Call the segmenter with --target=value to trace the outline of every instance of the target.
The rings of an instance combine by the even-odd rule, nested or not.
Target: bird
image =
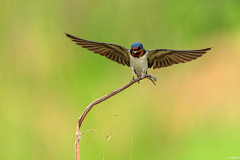
[[[67,33],[65,33],[67,37],[71,38],[72,41],[76,42],[76,44],[86,49],[102,56],[105,56],[106,58],[116,62],[125,66],[131,67],[133,76],[132,80],[134,80],[135,74],[139,78],[147,74],[148,67],[153,69],[166,67],[176,64],[188,62],[196,59],[200,57],[212,48],[199,49],[195,50],[177,50],[165,49],[145,50],[141,42],[136,42],[131,45],[131,49],[128,49],[122,46],[114,44],[92,41],[76,37]],[[154,82],[149,78],[154,84]]]

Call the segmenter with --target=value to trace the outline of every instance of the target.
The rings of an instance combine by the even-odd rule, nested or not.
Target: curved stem
[[[79,133],[79,131],[83,121],[87,114],[93,107],[94,106],[104,101],[120,92],[129,87],[133,84],[145,78],[153,78],[156,82],[157,78],[152,75],[148,75],[148,74],[133,80],[129,83],[114,91],[98,99],[93,102],[87,107],[79,118],[78,121],[76,130],[75,141],[75,160],[79,160],[80,159],[79,150],[79,140],[82,134],[83,133]]]

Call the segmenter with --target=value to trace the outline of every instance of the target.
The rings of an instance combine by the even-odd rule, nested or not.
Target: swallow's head
[[[132,44],[131,49],[134,51],[138,51],[143,49],[143,47],[142,43],[138,42],[136,42]]]
[[[136,42],[132,44],[131,49],[131,55],[135,57],[139,57],[138,58],[144,55],[145,53],[145,51],[143,47],[142,43],[138,42]]]

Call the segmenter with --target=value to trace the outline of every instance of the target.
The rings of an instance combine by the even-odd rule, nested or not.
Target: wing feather
[[[183,60],[185,62],[191,61],[191,59],[190,59],[185,56],[181,54],[177,54],[179,55],[175,55],[180,58],[182,59],[180,60]]]
[[[121,59],[123,65],[127,64],[126,63],[126,62],[124,58]]]
[[[161,68],[162,67],[166,67],[164,60],[166,59],[159,59],[160,65],[157,65]]]
[[[105,57],[108,59],[109,59],[111,55],[111,51],[109,51]]]
[[[65,33],[67,37],[71,38],[72,41],[76,42],[76,44],[81,46],[84,48],[102,56],[104,56],[109,59],[114,61],[120,64],[129,66],[130,68],[130,60],[129,49],[126,48],[119,45],[114,44],[106,43],[91,41],[79,38],[78,38],[67,33]]]
[[[180,63],[184,63],[186,62],[182,60],[181,57],[174,55],[171,56],[175,57],[178,61]]]
[[[120,55],[118,58],[118,63],[121,64],[122,64],[121,59],[122,59]]]
[[[162,59],[157,60],[158,63],[157,68],[162,66],[166,66],[165,65]]]
[[[147,51],[148,61],[148,66],[149,68],[153,67],[153,69],[158,68],[160,68],[170,66],[174,64],[183,63],[191,61],[196,59],[200,57],[204,54],[209,50],[212,48],[204,48],[206,49],[192,50],[176,50],[160,49],[149,51]]]
[[[155,69],[158,65],[158,63],[156,59],[155,62],[154,60],[152,67],[153,65],[153,69]]]
[[[167,58],[168,56],[169,60],[170,58],[173,64],[178,64],[180,62],[178,62],[173,58],[175,57],[171,57],[167,55],[166,56]]]
[[[166,58],[166,62],[168,63],[168,67],[169,66],[173,65],[172,61],[167,57],[169,56],[164,57]]]
[[[115,55],[114,59],[112,60],[118,63],[118,55]]]
[[[164,61],[165,67],[169,66],[168,61],[166,59],[162,60]]]

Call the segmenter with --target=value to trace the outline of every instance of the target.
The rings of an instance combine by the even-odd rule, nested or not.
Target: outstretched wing
[[[107,58],[120,64],[130,66],[129,50],[126,48],[119,45],[112,44],[108,43],[104,43],[92,41],[87,40],[79,38],[78,38],[67,33],[65,33],[66,35],[67,36],[73,40],[71,41],[77,42],[75,43],[91,51]]]
[[[172,65],[175,64],[188,62],[202,56],[207,51],[211,49],[212,48],[205,48],[207,49],[191,50],[177,50],[159,49],[155,50],[147,51],[148,61],[148,68],[154,67],[153,68],[153,69],[158,68],[167,67]]]

